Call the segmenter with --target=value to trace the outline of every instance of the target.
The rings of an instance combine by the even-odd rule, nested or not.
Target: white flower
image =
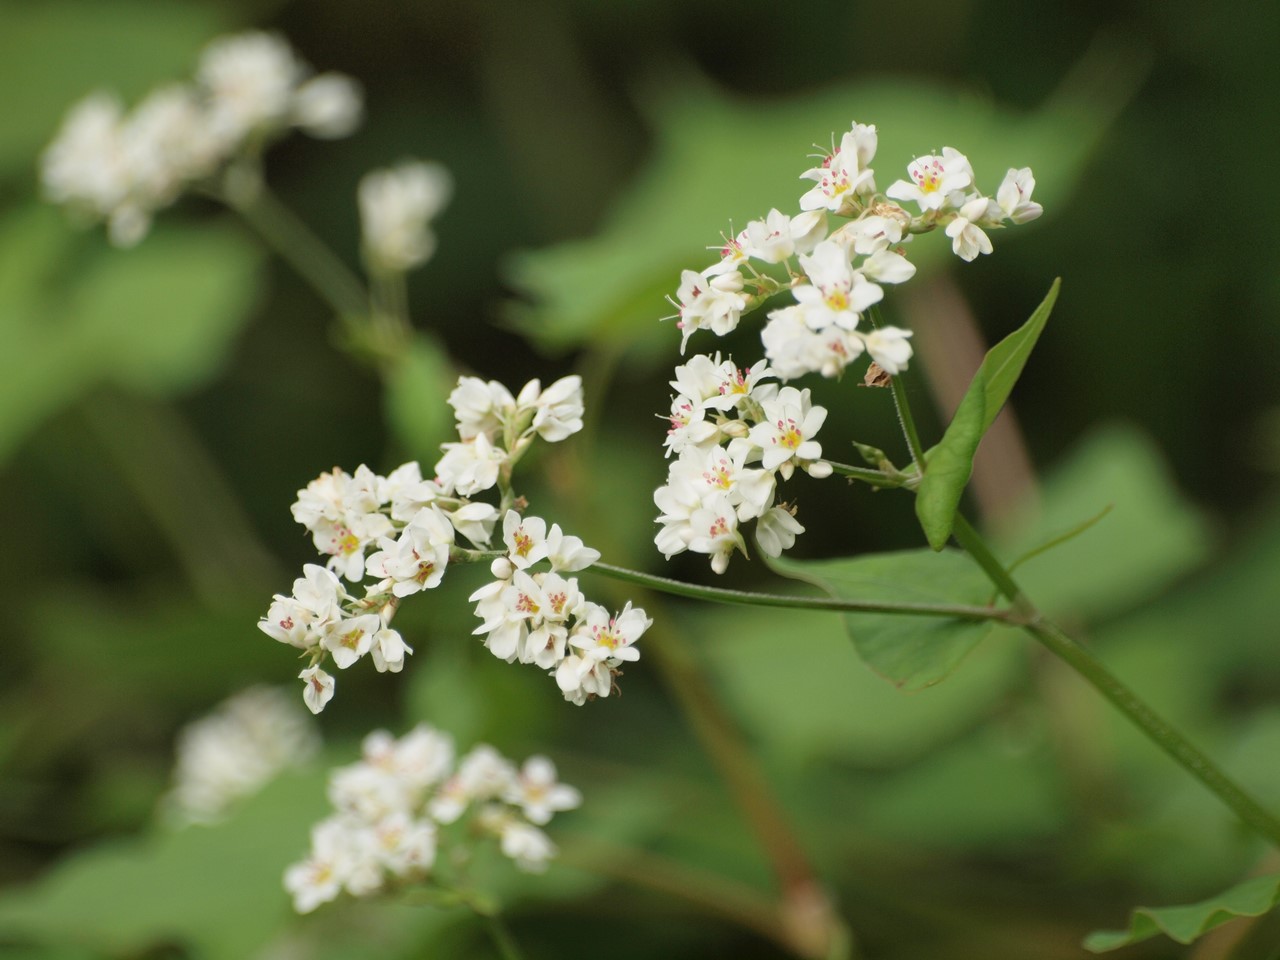
[[[318,714],[333,697],[335,684],[333,678],[323,670],[318,667],[310,667],[305,669],[298,675],[304,682],[304,701],[313,714]]]
[[[338,579],[330,570],[308,563],[304,568],[304,576],[294,581],[292,597],[276,595],[267,615],[258,625],[262,631],[278,641],[303,649],[310,648],[319,642],[319,633],[341,614],[341,603],[347,596]]]
[[[409,160],[398,167],[371,172],[362,179],[358,192],[365,255],[374,271],[403,272],[426,263],[434,253],[436,240],[428,224],[447,203],[452,190],[452,179],[442,165]]]
[[[882,249],[870,255],[863,263],[860,269],[865,276],[874,281],[896,284],[906,282],[916,274],[916,266],[900,254],[887,249]]]
[[[284,875],[284,887],[292,895],[296,912],[304,914],[311,912],[324,903],[337,899],[350,871],[353,851],[349,828],[338,818],[331,818],[315,825],[312,830],[312,850],[307,859],[288,868]]]
[[[504,796],[506,801],[520,807],[528,820],[537,825],[547,824],[555,812],[574,809],[581,805],[582,795],[577,789],[557,782],[557,774],[554,762],[543,756],[533,756],[525,761],[516,780],[510,785]]]
[[[776,400],[763,406],[766,419],[751,429],[749,440],[762,450],[762,466],[767,470],[778,470],[786,480],[796,465],[821,459],[821,445],[812,439],[826,419],[827,411],[824,407],[810,404],[809,390],[799,391],[791,387],[782,387]]]
[[[689,338],[696,329],[709,328],[717,335],[724,336],[736,328],[742,312],[747,308],[748,298],[743,295],[744,281],[740,272],[735,269],[715,276],[708,276],[688,270],[683,271],[681,284],[677,292],[679,320],[677,326],[683,332],[681,352],[685,350]]]
[[[692,513],[689,523],[693,533],[688,545],[689,550],[711,556],[711,568],[718,574],[724,573],[735,549],[746,555],[746,547],[738,527],[737,514],[727,497],[719,496],[706,501]]]
[[[424,506],[405,528],[397,542],[384,538],[378,542],[382,549],[370,556],[366,562],[368,575],[392,581],[392,592],[397,597],[409,596],[422,590],[436,587],[441,581],[448,561],[450,548],[454,542],[454,530],[448,519],[437,506]]]
[[[956,206],[956,193],[967,189],[973,182],[972,169],[966,157],[950,147],[944,147],[941,156],[926,156],[918,158],[908,165],[910,181],[898,180],[885,191],[888,197],[899,200],[916,202],[923,212],[940,210],[949,205]]]
[[[818,209],[804,212],[791,218],[790,227],[795,252],[801,254],[809,254],[827,235],[827,219],[825,210]]]
[[[287,42],[277,35],[259,32],[249,32],[220,38],[210,43],[201,55],[196,75],[209,97],[208,123],[211,130],[228,149],[233,149],[250,134],[282,127],[287,123],[292,112],[294,91],[306,69],[295,57]]]
[[[685,396],[677,396],[672,400],[671,412],[668,418],[670,424],[664,444],[667,449],[667,456],[680,452],[689,446],[698,446],[716,441],[719,435],[719,429],[715,423],[706,419],[707,409],[701,401]]]
[[[908,362],[912,355],[912,349],[908,339],[912,332],[893,327],[884,327],[869,332],[864,335],[867,351],[875,362],[891,376],[895,376],[907,367]]]
[[[774,208],[770,210],[765,219],[749,222],[743,232],[745,238],[742,245],[748,256],[772,264],[783,263],[796,253],[795,240],[792,230],[791,218]]]
[[[600,559],[600,552],[586,546],[580,538],[564,534],[558,524],[553,524],[545,539],[546,555],[554,572],[573,572],[586,569]]]
[[[1040,204],[1031,200],[1035,182],[1030,168],[1015,169],[1010,167],[997,192],[996,199],[1003,216],[1017,225],[1038,218],[1044,211]]]
[[[322,643],[325,649],[329,650],[336,665],[341,669],[346,669],[370,651],[373,644],[374,637],[382,628],[381,619],[375,614],[366,614],[340,621],[330,626],[323,636]]]
[[[857,327],[862,312],[883,298],[883,290],[852,268],[847,251],[839,243],[829,240],[818,244],[811,256],[799,256],[800,264],[810,283],[794,288],[793,295],[801,307],[804,321],[812,330],[821,331],[834,324],[848,331]]]
[[[496,381],[485,382],[478,378],[462,376],[448,398],[448,403],[454,409],[460,438],[467,442],[482,433],[493,441],[516,411],[516,401],[507,388]]]
[[[687,550],[695,534],[691,521],[694,513],[702,508],[703,500],[701,492],[686,475],[674,474],[669,476],[667,485],[656,489],[653,499],[662,514],[655,520],[663,526],[655,536],[655,545],[668,561],[673,556]]]
[[[499,835],[502,853],[515,861],[517,867],[526,872],[539,873],[545,871],[548,861],[555,856],[557,850],[548,837],[536,827],[518,820],[509,819]]]
[[[789,380],[815,371],[828,378],[838,376],[850,362],[863,352],[863,343],[857,334],[833,325],[821,331],[814,331],[805,321],[803,306],[795,305],[771,311],[768,315],[769,319],[761,334],[766,355],[776,376]]]
[[[464,537],[477,546],[487,546],[491,540],[492,532],[497,520],[498,512],[493,505],[481,502],[472,502],[452,511],[448,510],[443,511],[458,534]]]
[[[558,380],[537,395],[533,423],[533,427],[540,437],[549,442],[560,442],[583,428],[584,405],[581,376],[571,375]]]
[[[873,209],[882,213],[873,212],[847,224],[833,234],[832,239],[851,247],[855,254],[866,256],[900,243],[911,236],[905,232],[911,221],[910,216],[898,206],[889,204],[879,204]]]
[[[573,647],[582,651],[584,657],[598,661],[617,662],[638,660],[640,655],[634,644],[652,623],[641,608],[632,608],[629,600],[623,610],[616,617],[611,615],[607,609],[596,604],[588,603],[580,620],[569,640]]]
[[[298,87],[294,95],[293,108],[293,122],[310,135],[325,139],[335,139],[347,136],[357,128],[362,118],[363,98],[359,84],[346,75],[333,72],[327,72],[311,78]]]
[[[497,482],[500,466],[506,459],[506,452],[495,446],[482,432],[467,442],[442,444],[445,454],[435,465],[436,480],[444,490],[456,492],[463,496],[470,496],[494,486]]]
[[[702,504],[720,496],[725,496],[734,508],[740,521],[746,521],[758,516],[772,503],[776,482],[772,470],[747,468],[744,464],[751,446],[743,444],[734,455],[720,446],[686,450],[671,468],[670,479],[683,482],[700,491]]]
[[[166,804],[180,822],[209,824],[219,820],[239,801],[256,793],[285,768],[303,765],[319,751],[319,739],[312,721],[282,691],[265,687],[255,687],[240,692],[217,707],[212,713],[184,727],[178,736],[173,788],[166,798]]]
[[[395,629],[383,628],[374,637],[370,653],[377,671],[397,673],[403,669],[405,656],[414,652],[403,640],[402,636]]]
[[[523,518],[513,510],[509,510],[503,520],[503,538],[508,550],[508,558],[517,569],[524,569],[546,557],[548,549],[546,541],[546,522],[541,518],[532,516]]]
[[[873,172],[868,165],[873,158],[877,144],[877,134],[875,126],[854,123],[851,130],[843,135],[839,149],[823,159],[822,164],[801,174],[801,178],[817,181],[816,185],[800,198],[800,208],[806,211],[824,208],[836,213],[849,212],[858,197],[873,194],[875,190]]]
[[[953,252],[966,261],[972,261],[980,254],[990,254],[993,249],[990,239],[979,225],[979,221],[990,221],[992,213],[999,215],[999,209],[994,202],[980,196],[964,203],[957,215],[945,228],[946,235],[952,238]]]
[[[780,557],[783,551],[793,546],[797,535],[803,533],[805,529],[795,518],[792,512],[782,506],[774,506],[759,518],[755,530],[756,541],[762,552],[769,557]]]
[[[428,806],[431,816],[439,823],[446,824],[455,822],[471,803],[502,796],[515,781],[517,776],[514,765],[490,746],[482,744],[472,749],[462,760],[456,774],[444,783]]]

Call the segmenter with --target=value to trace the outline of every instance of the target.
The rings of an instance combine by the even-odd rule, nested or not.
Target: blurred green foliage
[[[1280,806],[1275,595],[1280,529],[1267,437],[1280,404],[1272,191],[1212,199],[1275,150],[1272,40],[1280,11],[1271,7],[1049,3],[1032,19],[1013,3],[915,4],[909,25],[891,4],[697,4],[278,2],[11,2],[0,8],[0,505],[8,543],[2,577],[10,626],[0,731],[0,952],[28,958],[493,956],[483,933],[467,915],[405,903],[341,906],[298,920],[278,883],[323,805],[320,769],[278,782],[222,826],[174,833],[154,822],[178,727],[246,683],[293,680],[293,661],[252,626],[311,551],[287,512],[295,490],[325,468],[427,459],[450,422],[433,398],[447,379],[437,341],[464,367],[515,384],[580,368],[594,408],[583,436],[539,458],[529,496],[614,561],[659,569],[649,543],[668,375],[677,348],[662,299],[731,225],[794,202],[806,151],[855,119],[880,124],[882,186],[909,157],[950,143],[966,151],[989,189],[1008,164],[1034,167],[1044,222],[996,236],[997,254],[959,271],[935,236],[913,245],[922,272],[953,270],[992,343],[1024,321],[1054,275],[1064,276],[1062,299],[1012,398],[1045,481],[1000,540],[1011,559],[1111,508],[1094,526],[1018,570],[1026,590],[1271,807]],[[747,739],[869,958],[1081,958],[1084,933],[1121,924],[1131,902],[1189,902],[1236,884],[1260,860],[1261,843],[1076,679],[1011,632],[948,627],[943,659],[902,666],[892,624],[833,616],[721,609],[637,597],[699,664]],[[367,131],[341,144],[287,141],[268,157],[268,177],[346,260],[356,262],[354,186],[363,171],[410,154],[444,160],[458,176],[457,200],[440,222],[441,254],[412,281],[413,314],[426,333],[385,386],[343,354],[325,308],[224,213],[195,199],[165,213],[142,247],[121,253],[37,203],[33,164],[70,102],[99,87],[130,97],[187,72],[207,38],[250,24],[282,30],[314,65],[360,76],[370,99]],[[768,865],[648,658],[626,672],[624,697],[573,711],[551,686],[495,660],[470,638],[469,579],[453,577],[430,601],[405,605],[403,630],[418,652],[403,677],[351,675],[325,718],[328,763],[347,762],[365,731],[425,720],[514,754],[548,752],[588,799],[557,835],[567,861],[536,881],[495,868],[491,881],[530,957],[575,955],[607,942],[614,957],[777,957],[779,948],[607,875],[629,846],[769,889]],[[893,564],[946,566],[936,598],[987,600],[948,559],[922,551],[847,562],[821,558],[921,545],[907,496],[805,484],[796,566],[893,576]],[[834,409],[823,434],[897,447],[886,397],[845,384],[814,388]],[[1276,955],[1265,920],[1242,940],[1255,957]],[[1149,958],[1191,955],[1157,938],[1121,954]],[[905,695],[858,657],[915,689],[958,665],[945,682]],[[759,585],[769,574],[734,561],[730,582]],[[670,565],[687,579],[707,577],[701,560]],[[756,349],[749,331],[726,345],[743,356]]]

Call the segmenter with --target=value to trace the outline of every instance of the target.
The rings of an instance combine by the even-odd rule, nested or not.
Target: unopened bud
[[[490,571],[495,578],[501,580],[505,580],[510,579],[514,571],[514,567],[509,559],[504,555],[493,560],[490,567]]]

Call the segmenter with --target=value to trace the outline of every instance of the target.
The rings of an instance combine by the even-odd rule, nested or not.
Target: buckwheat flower
[[[732,238],[726,237],[724,245],[719,251],[721,259],[711,266],[704,269],[700,275],[708,278],[736,270],[747,262],[750,257],[749,250],[747,246],[747,233],[745,229]]]
[[[500,466],[506,459],[506,451],[496,447],[482,432],[467,442],[442,444],[445,454],[435,465],[436,480],[444,490],[468,497],[493,487],[497,482]]]
[[[490,504],[481,502],[466,503],[456,510],[442,510],[457,534],[465,538],[475,545],[481,547],[487,546],[491,542],[492,533],[497,521],[498,510]]]
[[[848,331],[857,327],[862,312],[883,298],[883,290],[852,268],[846,249],[833,241],[824,241],[817,246],[812,255],[799,257],[800,264],[810,283],[793,288],[793,295],[801,308],[804,321],[812,330],[821,331],[834,324]]]
[[[1040,204],[1031,200],[1035,182],[1030,168],[1015,169],[1010,167],[997,192],[996,201],[1004,217],[1016,224],[1024,223],[1042,216],[1043,209]]]
[[[292,597],[276,595],[267,615],[257,626],[272,639],[303,649],[311,648],[318,643],[320,632],[341,615],[341,604],[348,597],[337,577],[329,569],[308,563],[304,568],[304,576],[294,581]]]
[[[121,139],[124,110],[118,98],[109,93],[99,91],[89,95],[71,108],[54,139],[41,156],[41,179],[45,194],[52,202],[68,205],[96,219],[106,218],[128,195],[129,174],[124,162]]]
[[[578,537],[565,534],[558,524],[553,524],[548,532],[545,543],[546,555],[554,572],[574,572],[586,569],[598,561],[601,556],[599,551],[585,546],[584,542]]]
[[[403,668],[406,655],[414,653],[412,648],[407,645],[398,631],[390,628],[382,628],[374,637],[370,652],[371,657],[378,672],[400,673]]]
[[[739,529],[736,511],[726,496],[721,496],[702,501],[703,505],[694,511],[690,519],[693,534],[687,548],[692,552],[710,555],[712,570],[719,575],[724,573],[735,550],[747,555],[746,546]]]
[[[528,632],[517,655],[522,662],[531,662],[544,669],[554,669],[565,655],[568,638],[568,625],[571,620],[582,615],[586,602],[578,587],[577,579],[566,579],[553,572],[541,575],[537,583],[544,602],[536,614],[529,619]]]
[[[180,823],[212,824],[220,820],[240,801],[256,793],[282,771],[305,764],[319,751],[319,739],[312,721],[279,689],[254,686],[228,699],[208,715],[185,726],[178,735],[173,787],[165,799],[166,807]]]
[[[420,724],[397,740],[384,733],[390,744],[381,761],[370,754],[377,741],[366,738],[364,752],[369,762],[379,763],[415,790],[421,791],[440,783],[449,776],[453,766],[455,750],[452,737],[425,724]]]
[[[692,356],[684,363],[674,368],[674,380],[669,381],[670,386],[679,394],[704,403],[711,398],[718,396],[724,376],[720,354],[716,353],[714,357],[701,354]]]
[[[850,247],[855,254],[865,256],[870,255],[911,238],[906,231],[911,221],[910,214],[893,204],[877,204],[870,213],[843,226],[832,235],[832,239]]]
[[[432,818],[443,824],[455,822],[470,804],[500,797],[505,794],[517,777],[515,766],[489,745],[481,744],[472,749],[460,762],[456,774],[444,783],[428,806]]]
[[[799,391],[792,387],[783,387],[774,401],[763,406],[767,419],[751,428],[750,441],[762,450],[762,465],[765,470],[777,470],[786,480],[790,477],[795,465],[805,465],[821,458],[821,445],[812,439],[826,420],[827,410],[823,407],[810,404],[810,390]]]
[[[621,612],[613,617],[605,607],[588,602],[569,642],[575,648],[582,651],[584,657],[610,663],[638,660],[640,655],[634,644],[653,622],[641,608],[632,608],[629,600]]]
[[[411,521],[423,508],[434,504],[441,495],[441,488],[432,480],[422,478],[420,465],[414,460],[392,471],[378,488],[378,499],[383,503],[390,503],[390,515],[393,520],[401,522]]]
[[[409,160],[397,167],[370,172],[360,182],[358,193],[365,256],[374,272],[404,272],[426,263],[434,252],[437,240],[429,228],[430,221],[445,207],[452,192],[452,178],[442,165]]]
[[[886,249],[875,251],[865,259],[860,269],[863,274],[871,280],[883,283],[899,284],[911,279],[916,273],[916,266],[899,253]]]
[[[828,225],[825,210],[818,209],[803,212],[791,218],[790,226],[793,244],[796,254],[810,254],[819,242],[826,238]]]
[[[558,380],[537,395],[533,427],[541,438],[549,442],[560,442],[583,428],[584,403],[581,376],[571,375]]]
[[[432,505],[422,508],[406,526],[397,541],[384,538],[378,542],[382,549],[370,556],[365,563],[368,575],[391,581],[391,591],[397,597],[403,597],[438,586],[442,579],[454,541],[454,530],[448,519],[438,507]]]
[[[462,376],[448,398],[448,403],[454,409],[460,438],[467,442],[483,432],[491,441],[502,431],[504,425],[515,413],[516,401],[507,388],[496,381],[484,381],[476,377]]]
[[[373,644],[374,637],[383,628],[380,619],[376,614],[366,614],[338,621],[327,629],[322,640],[322,646],[329,651],[335,664],[341,669],[346,669],[369,652]]]
[[[391,814],[376,823],[372,829],[375,845],[375,853],[381,867],[394,876],[401,878],[425,875],[434,863],[437,849],[437,826],[429,820],[412,818],[407,812],[401,811]]]
[[[360,125],[363,109],[363,98],[359,84],[349,76],[333,72],[327,72],[311,78],[299,86],[294,94],[292,109],[292,122],[306,133],[321,139],[336,139],[348,136]]]
[[[694,513],[703,508],[703,495],[687,475],[677,474],[668,478],[668,483],[655,491],[653,499],[661,513],[655,521],[663,526],[655,536],[655,546],[668,560],[675,555],[689,549],[689,544],[695,536],[692,520]]]
[[[577,808],[582,803],[582,795],[576,788],[558,783],[556,767],[551,760],[543,756],[532,756],[525,761],[516,780],[510,785],[503,798],[508,802],[520,807],[525,817],[534,824],[543,825],[549,822],[554,813]]]
[[[742,312],[747,308],[748,298],[743,295],[744,280],[738,269],[710,277],[689,270],[683,271],[681,284],[677,292],[679,320],[677,326],[682,332],[681,353],[685,350],[689,338],[695,330],[705,328],[720,336],[726,335],[736,328]]]
[[[746,521],[758,516],[772,503],[776,482],[772,470],[747,468],[744,463],[752,448],[748,443],[739,447],[734,454],[719,446],[709,448],[685,450],[678,462],[672,465],[671,477],[682,479],[700,491],[703,504],[714,497],[725,496],[734,508],[739,520]]]
[[[742,246],[749,257],[773,264],[783,263],[796,253],[795,239],[792,230],[791,218],[774,208],[770,210],[765,219],[749,222],[744,230],[744,239]]]
[[[548,548],[546,541],[546,522],[541,518],[532,516],[523,518],[513,510],[509,510],[504,517],[503,526],[503,538],[508,550],[508,557],[517,569],[524,569],[546,557]]]
[[[201,56],[197,70],[197,79],[208,94],[208,125],[218,139],[232,149],[248,136],[279,129],[288,123],[293,110],[294,90],[306,71],[285,40],[276,35],[260,32],[250,32],[217,39],[207,46]]]
[[[823,159],[821,164],[802,173],[800,178],[818,181],[816,185],[802,196],[799,205],[803,211],[826,209],[838,214],[848,212],[855,207],[858,198],[875,193],[873,172],[868,165],[873,158],[877,144],[877,135],[875,126],[855,123],[850,131],[843,135],[839,149]]]
[[[557,849],[547,836],[536,827],[513,818],[507,818],[500,834],[500,847],[504,855],[512,859],[518,868],[525,872],[540,873],[545,871],[548,863],[557,853]]]
[[[915,202],[923,212],[942,210],[946,206],[957,206],[955,195],[971,186],[973,182],[972,169],[966,157],[950,147],[944,147],[941,156],[926,156],[918,158],[908,165],[908,172],[911,180],[898,180],[886,190],[886,196],[898,200]]]
[[[866,333],[863,338],[868,352],[874,361],[891,376],[895,376],[907,368],[908,362],[912,355],[912,349],[908,339],[912,336],[912,332],[893,327],[883,327]]]
[[[313,714],[318,714],[333,697],[335,685],[333,678],[323,670],[318,667],[310,667],[305,669],[298,675],[304,682],[304,702]]]
[[[748,369],[737,368],[730,359],[717,365],[713,372],[715,377],[714,392],[703,401],[707,408],[726,412],[740,407],[745,400],[752,400],[758,403],[773,396],[777,387],[772,384],[762,384],[763,380],[775,378],[776,374],[769,366],[767,360],[761,360]]]
[[[963,204],[955,218],[945,228],[946,235],[952,238],[953,252],[966,261],[972,261],[980,254],[990,254],[993,249],[990,239],[978,223],[982,221],[990,221],[992,213],[999,214],[999,207],[987,198],[979,196]]]
[[[769,319],[761,333],[766,356],[775,375],[787,381],[814,372],[829,378],[839,376],[847,365],[863,352],[863,342],[855,332],[847,331],[837,326],[830,326],[821,331],[815,331],[805,322],[804,309],[798,305],[772,310],[768,315]]]
[[[341,892],[353,858],[352,843],[347,826],[333,817],[314,825],[311,836],[311,852],[307,859],[291,866],[284,873],[284,888],[292,895],[295,909],[300,914],[310,913],[322,904],[336,899]]]
[[[706,418],[707,409],[701,401],[685,396],[677,396],[672,400],[671,412],[668,418],[670,424],[664,444],[667,449],[667,456],[678,453],[690,446],[699,446],[716,441],[719,435],[719,430],[716,424]]]
[[[773,506],[761,516],[755,527],[755,535],[757,544],[765,555],[775,558],[781,556],[782,552],[793,547],[797,535],[803,533],[805,529],[795,518],[794,513],[782,506]]]

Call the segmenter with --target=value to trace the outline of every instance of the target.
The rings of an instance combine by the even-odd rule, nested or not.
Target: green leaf
[[[1055,279],[1049,293],[1025,323],[990,349],[984,358],[942,439],[926,456],[927,467],[918,489],[916,513],[930,545],[937,551],[943,548],[950,536],[959,502],[972,471],[973,459],[979,444],[1007,400],[1044,328],[1058,295],[1061,279]]]
[[[1007,400],[1044,328],[1058,296],[1061,279],[1056,278],[1044,299],[1031,316],[1020,328],[1007,336],[988,351],[980,368],[984,398],[984,414],[983,433],[989,428]]]
[[[194,230],[161,226],[136,249],[125,251],[109,249],[95,238],[75,236],[55,211],[35,206],[8,215],[0,225],[0,339],[7,346],[0,354],[0,460],[48,416],[104,382],[151,395],[178,393],[208,380],[220,370],[256,298],[260,254],[241,234],[212,224]]]
[[[988,598],[991,586],[983,574],[963,552],[918,550],[823,561],[776,560],[771,563],[782,574],[815,584],[832,596],[848,599],[983,605]],[[934,617],[859,613],[844,615],[847,630],[859,655],[872,669],[904,690],[915,691],[942,681],[996,627],[991,621],[967,621]]]
[[[322,815],[326,806],[322,775],[317,770],[307,775],[289,774],[277,779],[229,821],[218,826],[156,832],[149,837],[101,845],[67,859],[35,883],[0,897],[0,929],[5,937],[30,937],[54,944],[86,944],[117,954],[132,954],[175,939],[196,949],[192,952],[209,960],[233,960],[254,955],[290,918],[290,908],[280,880],[284,868],[307,852],[307,824]]]
[[[985,364],[975,375],[967,392],[940,442],[927,455],[927,467],[918,487],[915,512],[930,545],[937,552],[944,548],[951,534],[959,502],[971,474],[974,456],[988,424],[985,403]]]
[[[1270,875],[1245,881],[1215,896],[1191,905],[1159,908],[1138,907],[1132,913],[1128,929],[1120,931],[1098,931],[1085,938],[1084,947],[1092,952],[1100,953],[1141,941],[1162,933],[1183,944],[1189,944],[1212,929],[1239,917],[1257,917],[1273,909],[1280,901],[1280,875]]]

